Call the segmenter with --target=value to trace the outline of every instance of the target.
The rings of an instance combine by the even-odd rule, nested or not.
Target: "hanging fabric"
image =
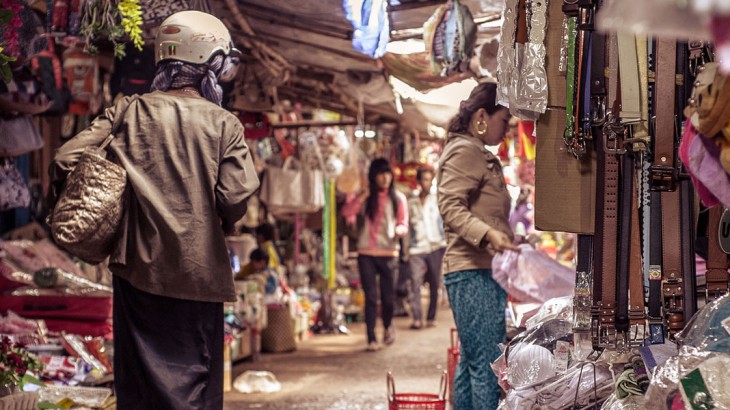
[[[343,6],[347,20],[351,22],[354,30],[352,43],[355,50],[376,59],[382,57],[386,52],[386,47],[390,39],[390,25],[387,10],[387,2],[384,0],[343,0]]]
[[[467,71],[469,62],[476,42],[477,28],[474,22],[473,17],[468,7],[457,0],[448,0],[444,5],[440,6],[424,25],[424,41],[430,55],[433,72],[445,77],[455,73]]]
[[[497,78],[500,85],[497,96],[498,103],[509,108],[512,114],[526,120],[535,120],[546,110],[548,102],[548,87],[545,66],[546,47],[544,43],[547,25],[547,9],[550,1],[536,0],[507,0],[505,7],[504,17],[498,54]],[[525,19],[526,29],[518,24],[521,19]],[[523,36],[527,38],[524,43],[520,40]]]

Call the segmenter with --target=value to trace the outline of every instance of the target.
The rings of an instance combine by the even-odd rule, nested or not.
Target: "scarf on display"
[[[226,66],[232,64],[231,59],[219,53],[205,64],[193,64],[180,61],[166,61],[162,62],[158,65],[156,74],[151,87],[152,91],[158,90],[163,91],[170,89],[177,89],[189,86],[199,89],[203,97],[219,106],[222,104],[223,92],[218,80],[220,74],[226,71]]]

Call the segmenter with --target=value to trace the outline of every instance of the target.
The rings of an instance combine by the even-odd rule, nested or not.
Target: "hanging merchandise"
[[[141,51],[134,49],[128,50],[126,54],[122,59],[115,62],[114,69],[110,85],[113,98],[138,94],[143,94],[149,92],[155,76],[155,70],[154,53],[150,47]]]
[[[32,116],[28,115],[19,115],[8,117],[0,116],[0,135],[3,135],[0,139],[0,157],[8,157],[19,156],[43,148],[43,140]]]
[[[0,158],[0,212],[16,208],[29,207],[31,198],[28,186],[11,158]]]
[[[345,194],[358,193],[362,186],[362,175],[360,170],[360,166],[357,153],[358,149],[355,145],[352,140],[350,140],[349,149],[346,155],[346,159],[343,166],[343,170],[336,180],[336,187],[338,192]]]
[[[69,113],[73,114],[82,115],[95,114],[101,107],[101,93],[99,77],[99,63],[98,58],[89,54],[77,45],[64,51],[63,56],[63,70],[65,79],[70,91],[72,100],[69,105]]]
[[[247,112],[239,115],[239,119],[244,127],[244,134],[246,139],[259,140],[266,138],[271,134],[271,125],[267,115],[256,113]]]
[[[64,81],[61,63],[55,51],[55,41],[51,36],[45,35],[35,37],[33,44],[45,40],[47,47],[34,54],[30,59],[30,64],[32,72],[41,85],[43,91],[54,104],[44,113],[54,115],[62,114],[67,111],[70,98],[69,91]],[[35,50],[32,45],[30,50]]]
[[[540,114],[545,112],[548,102],[548,86],[545,65],[546,48],[544,43],[547,25],[547,9],[550,2],[541,0],[508,0],[505,9],[497,60],[497,76],[499,84],[497,97],[498,103],[509,108],[512,114],[524,120],[536,120]],[[521,19],[526,19],[526,28],[519,24]],[[526,35],[526,41],[521,38]]]
[[[535,227],[544,231],[557,231],[593,234],[594,230],[596,206],[595,193],[597,179],[596,170],[595,150],[590,150],[577,161],[573,156],[580,150],[581,142],[577,139],[566,147],[566,102],[571,101],[567,97],[567,86],[573,82],[566,82],[566,72],[568,46],[567,25],[563,28],[564,15],[562,11],[563,2],[554,0],[549,2],[548,16],[549,20],[545,42],[547,54],[554,57],[546,59],[546,69],[550,92],[548,96],[549,104],[552,108],[546,111],[536,123],[535,174]],[[564,52],[566,58],[561,71],[559,55]]]
[[[325,205],[324,179],[321,170],[304,169],[303,164],[294,164],[295,159],[291,157],[286,159],[282,168],[267,166],[262,183],[260,197],[272,214],[283,213],[307,213],[316,212]],[[300,169],[294,169],[297,165]]]
[[[355,50],[376,59],[382,57],[386,52],[386,47],[390,39],[390,25],[387,10],[388,2],[384,0],[343,0],[343,6],[347,20],[351,22],[354,29],[352,44]]]
[[[266,87],[259,75],[257,70],[258,66],[253,63],[248,63],[243,70],[240,70],[235,80],[235,85],[232,94],[231,101],[231,107],[235,110],[249,112],[260,112],[271,111],[273,108],[271,100],[266,91]]]
[[[458,0],[449,0],[439,7],[431,17],[424,24],[424,41],[431,60],[432,71],[446,77],[456,73],[467,72],[470,60],[473,54],[477,33],[477,29],[468,6],[460,4]]]

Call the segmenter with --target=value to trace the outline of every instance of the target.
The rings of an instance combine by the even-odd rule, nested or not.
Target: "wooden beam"
[[[358,125],[356,120],[330,121],[308,121],[307,120],[288,123],[271,124],[272,128],[289,128],[312,127],[320,127],[339,126]]]
[[[260,41],[269,41],[267,39],[271,38],[296,44],[311,47],[330,53],[334,54],[338,57],[344,57],[358,61],[371,63],[374,65],[376,61],[363,54],[360,54],[353,51],[349,52],[337,49],[323,45],[292,38],[279,34],[267,32],[260,32],[254,36],[243,33],[239,31],[233,30],[234,33],[243,39],[252,39]]]
[[[444,0],[421,0],[417,1],[412,1],[404,3],[394,6],[388,5],[388,12],[391,13],[410,10],[420,8],[436,6],[443,4],[447,1]]]
[[[299,15],[286,12],[247,1],[239,1],[237,2],[244,7],[249,14],[255,14],[259,16],[259,20],[268,22],[274,24],[300,29],[330,37],[340,38],[346,40],[352,40],[353,36],[354,30],[350,29],[343,30],[342,28],[327,24],[325,21],[303,18]]]

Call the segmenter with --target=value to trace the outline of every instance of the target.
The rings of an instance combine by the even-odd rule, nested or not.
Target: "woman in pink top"
[[[408,233],[408,212],[407,201],[404,195],[394,189],[392,168],[385,158],[378,158],[371,163],[369,171],[369,189],[346,203],[342,211],[344,218],[352,218],[364,210],[364,223],[359,231],[358,248],[358,265],[362,284],[366,299],[365,314],[368,342],[367,351],[378,351],[378,345],[375,333],[375,327],[377,316],[377,283],[376,276],[380,276],[381,311],[384,330],[383,342],[388,345],[395,341],[395,333],[392,323],[395,293],[394,284],[394,273],[400,248],[399,239]]]

